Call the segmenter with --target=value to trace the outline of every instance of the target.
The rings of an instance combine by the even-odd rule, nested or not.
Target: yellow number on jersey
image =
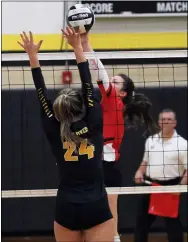
[[[77,155],[73,155],[73,154],[76,150],[76,145],[73,143],[68,142],[64,142],[63,145],[63,149],[64,149],[68,150],[66,151],[64,157],[66,162],[67,161],[78,161],[78,157]],[[78,155],[88,155],[88,159],[90,159],[94,157],[94,147],[93,145],[89,145],[88,147],[87,140],[83,140],[80,145],[78,152]]]
[[[66,162],[67,161],[78,161],[78,156],[73,155],[73,153],[76,149],[76,145],[74,143],[68,142],[64,142],[63,145],[63,149],[64,149],[68,150],[66,151],[64,157]]]
[[[87,140],[83,140],[85,141],[82,141],[79,149],[79,155],[88,155],[88,159],[90,159],[94,157],[94,147],[93,145],[89,145],[88,147]]]

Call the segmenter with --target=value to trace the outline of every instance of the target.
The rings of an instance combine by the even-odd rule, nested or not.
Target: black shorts
[[[106,196],[101,199],[93,202],[81,204],[82,203],[73,203],[61,200],[61,199],[57,197],[56,204],[55,221],[62,226],[68,229],[77,231],[90,229],[91,228],[95,226],[105,222],[110,219],[112,219],[112,215],[109,206],[107,196]]]
[[[122,174],[121,174],[119,161],[111,162],[103,161],[103,166],[104,178],[104,182],[106,187],[121,187],[122,185]]]

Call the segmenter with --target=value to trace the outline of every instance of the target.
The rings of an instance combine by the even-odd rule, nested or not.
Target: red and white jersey
[[[98,81],[99,88],[101,92],[102,96],[102,100],[101,103],[103,111],[103,135],[105,143],[104,148],[104,160],[107,161],[113,161],[118,159],[119,157],[119,152],[124,133],[124,125],[123,112],[122,112],[124,105],[121,99],[116,95],[116,91],[114,87],[113,87],[111,83],[109,84],[109,88],[107,91],[105,90],[102,82]]]
[[[117,96],[116,91],[113,85],[109,82],[109,78],[107,73],[103,65],[100,60],[89,60],[90,66],[93,70],[97,70],[97,73],[99,81],[97,82],[102,96],[101,107],[102,105],[103,115],[103,135],[105,143],[104,142],[104,147],[103,152],[105,162],[106,161],[112,162],[118,160],[120,147],[124,134],[124,126],[123,109],[124,105],[120,97]]]

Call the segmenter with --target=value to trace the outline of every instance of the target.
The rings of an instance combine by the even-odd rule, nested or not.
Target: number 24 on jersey
[[[76,150],[77,147],[76,146],[74,143],[66,142],[63,143],[63,149],[67,150],[66,151],[64,157],[66,162],[67,161],[78,161],[78,156],[81,155],[87,155],[88,157],[88,159],[92,159],[94,156],[94,150],[95,150],[93,145],[89,145],[87,144],[87,140],[83,140],[81,143],[79,148],[78,149],[77,155],[73,155],[73,154]]]

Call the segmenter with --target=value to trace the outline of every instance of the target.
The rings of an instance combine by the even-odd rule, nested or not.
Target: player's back
[[[82,84],[82,90],[85,106],[85,117],[81,120],[70,124],[71,132],[81,137],[82,141],[78,147],[76,145],[65,140],[62,143],[62,138],[60,134],[61,124],[56,117],[53,110],[51,101],[47,99],[45,83],[42,74],[41,69],[39,68],[32,69],[33,78],[38,94],[41,111],[41,115],[43,128],[56,160],[59,170],[60,183],[58,193],[62,194],[62,199],[64,199],[71,202],[82,203],[89,201],[96,201],[106,194],[103,179],[102,161],[103,145],[103,125],[102,112],[99,100],[95,95],[87,62],[78,63]]]
[[[87,144],[87,139],[83,140],[77,150],[71,154],[73,148],[77,148],[73,145],[70,149],[63,149],[63,161],[59,162],[60,182],[59,189],[59,193],[63,194],[64,199],[80,203],[97,200],[106,194],[105,192],[103,180],[102,160],[103,144],[103,139],[102,132],[98,131],[91,135],[89,140],[89,144]]]

